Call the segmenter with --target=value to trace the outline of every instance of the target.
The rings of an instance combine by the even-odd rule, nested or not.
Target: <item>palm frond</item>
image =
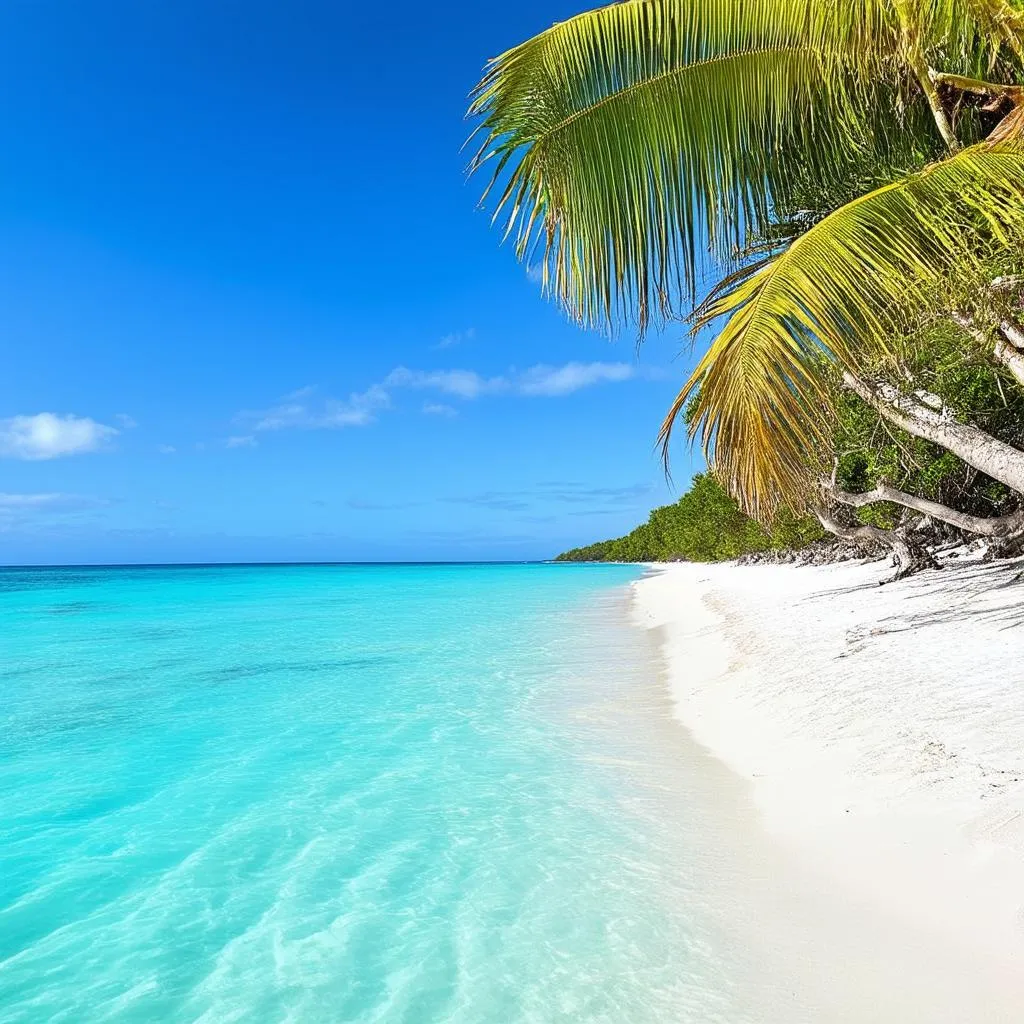
[[[715,470],[750,512],[768,515],[781,502],[797,501],[816,472],[815,453],[827,450],[830,422],[825,369],[833,361],[855,370],[887,356],[900,329],[931,302],[944,277],[969,265],[974,253],[1001,248],[1018,251],[1024,237],[1024,146],[1018,141],[998,145],[982,144],[850,202],[814,226],[777,259],[710,301],[702,311],[697,330],[727,316],[724,327],[677,397],[659,435],[666,455],[674,424],[693,396],[696,404],[690,424],[691,437],[699,435]]]
[[[956,64],[968,61],[994,68],[1003,56],[1024,54],[1024,4],[1019,0],[893,0],[894,6],[902,8],[904,23],[911,27],[914,37],[919,41],[926,57]]]
[[[540,245],[548,285],[575,318],[588,325],[604,324],[635,312],[641,322],[678,292],[693,295],[700,251],[709,244],[723,252],[740,243],[749,225],[765,226],[770,216],[771,186],[783,182],[787,147],[807,153],[811,134],[817,139],[809,159],[825,169],[835,147],[849,146],[850,83],[877,45],[864,43],[891,31],[878,0],[836,5],[813,0],[690,0],[626,0],[563,22],[491,62],[474,96],[470,114],[480,117],[483,141],[472,168],[491,167],[491,188],[497,190],[495,217],[503,220],[524,260]],[[823,131],[820,103],[825,92],[833,93],[831,131]]]
[[[905,50],[967,69],[978,53],[1018,52],[1024,33],[1018,0],[626,0],[562,22],[492,61],[474,94],[470,114],[480,119],[481,144],[471,168],[492,170],[488,194],[521,259],[542,265],[546,288],[584,325],[605,326],[636,318],[642,328],[652,314],[673,315],[694,297],[706,248],[722,259],[770,223],[772,208],[796,166],[828,178],[857,143],[861,122],[872,105],[864,90],[871,82],[906,85]],[[884,111],[870,111],[898,122],[898,105]]]

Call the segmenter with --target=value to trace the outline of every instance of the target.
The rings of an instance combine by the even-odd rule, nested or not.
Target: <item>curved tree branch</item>
[[[1017,101],[1024,100],[1024,87],[1017,85],[1008,85],[980,80],[954,74],[940,73],[929,68],[929,77],[932,83],[937,86],[946,86],[962,92],[968,92],[974,94],[1000,97],[1005,96]]]
[[[906,529],[887,530],[861,523],[852,526],[844,525],[823,508],[817,508],[814,513],[824,529],[841,539],[855,543],[870,552],[882,547],[892,550],[898,573],[890,583],[925,569],[934,569],[940,567],[931,554],[919,543],[909,540]]]
[[[890,502],[918,512],[972,534],[994,539],[1004,539],[1024,534],[1024,512],[1019,511],[1006,516],[987,518],[974,516],[960,512],[942,504],[904,492],[884,482],[877,484],[873,490],[857,494],[843,491],[828,482],[821,485],[826,494],[837,502],[856,508],[866,507],[879,502]]]

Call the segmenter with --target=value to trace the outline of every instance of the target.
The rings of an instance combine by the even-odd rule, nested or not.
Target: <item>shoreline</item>
[[[670,564],[632,584],[634,620],[658,633],[676,716],[699,744],[746,782],[760,829],[798,874],[851,909],[853,919],[794,922],[785,909],[765,927],[803,930],[823,950],[818,970],[830,970],[829,948],[843,949],[837,930],[858,930],[868,944],[877,940],[900,965],[867,1008],[820,1020],[892,1020],[1010,1021],[1024,1013],[1024,691],[1024,583],[1016,583],[1024,564],[963,562],[942,573],[929,573],[879,590],[889,568],[879,563],[813,567]]]

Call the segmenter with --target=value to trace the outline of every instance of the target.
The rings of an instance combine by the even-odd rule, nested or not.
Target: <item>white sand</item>
[[[1024,564],[962,564],[880,588],[890,570],[882,564],[809,567],[670,566],[634,585],[636,615],[645,626],[660,627],[677,715],[700,743],[746,781],[770,839],[807,872],[834,905],[852,908],[850,914],[798,915],[784,923],[817,950],[806,983],[835,968],[827,947],[845,960],[842,1007],[791,1016],[791,1020],[1024,1022]],[[855,993],[868,990],[847,940],[857,931],[863,948],[895,949],[895,968],[858,1007]],[[786,900],[777,900],[775,914],[788,916]]]

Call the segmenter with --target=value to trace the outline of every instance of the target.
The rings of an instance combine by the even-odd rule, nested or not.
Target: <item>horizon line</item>
[[[251,568],[350,567],[386,567],[475,566],[570,564],[574,563],[560,563],[553,559],[478,560],[395,560],[337,561],[299,561],[155,562],[75,563],[24,563],[0,564],[0,571],[15,570],[94,569]]]

